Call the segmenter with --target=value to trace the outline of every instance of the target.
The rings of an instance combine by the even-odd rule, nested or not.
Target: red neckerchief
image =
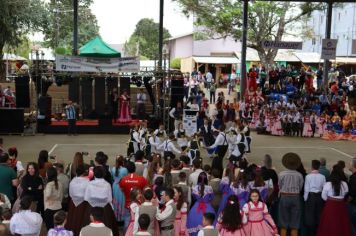
[[[102,224],[103,222],[95,220],[90,223],[97,224]]]
[[[166,205],[163,205],[161,209],[160,210],[161,214],[166,208]]]
[[[255,207],[258,208],[259,201],[258,203],[258,201],[256,202],[252,202]]]

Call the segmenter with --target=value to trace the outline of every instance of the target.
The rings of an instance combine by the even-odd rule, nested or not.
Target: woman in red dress
[[[128,123],[132,121],[130,109],[130,98],[127,93],[127,91],[124,91],[122,95],[121,95],[119,99],[120,101],[120,115],[118,121],[120,123]]]

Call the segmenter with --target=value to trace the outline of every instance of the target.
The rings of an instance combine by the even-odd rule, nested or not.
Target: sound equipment
[[[51,124],[51,120],[52,102],[52,98],[49,96],[40,96],[38,99],[38,112],[39,110],[38,121],[39,123],[47,125]]]
[[[69,100],[78,104],[79,104],[79,78],[72,78],[71,82],[69,83],[68,90],[68,96]]]
[[[120,77],[120,91],[119,95],[120,97],[121,93],[122,95],[125,90],[130,97],[130,78],[128,77]]]
[[[0,110],[0,133],[23,133],[24,131],[24,109],[22,108],[3,108],[1,109]]]
[[[182,79],[174,79],[172,80],[171,81],[171,104],[170,104],[172,108],[175,107],[176,107],[177,102],[181,102],[183,105],[184,91],[184,80]]]
[[[22,76],[20,77],[16,77],[15,80],[16,101],[16,107],[23,108],[29,108],[30,106],[30,102],[29,83],[29,76]]]
[[[105,78],[95,78],[95,109],[96,113],[100,116],[104,115],[105,109]]]
[[[111,94],[114,88],[118,89],[118,78],[114,77],[107,77],[106,79],[107,91],[107,95],[106,95],[108,99],[107,109],[108,113],[112,114],[112,107]]]
[[[83,118],[87,118],[89,117],[93,110],[92,108],[93,104],[92,97],[92,78],[82,78],[80,82],[81,88],[82,106],[82,110]]]

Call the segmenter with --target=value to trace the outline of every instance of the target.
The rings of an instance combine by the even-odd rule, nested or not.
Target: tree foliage
[[[251,48],[256,49],[261,59],[262,63],[267,64],[272,64],[274,59],[277,54],[278,50],[274,49],[266,49],[261,46],[261,41],[266,40],[282,41],[283,37],[295,31],[298,26],[305,18],[309,17],[314,10],[323,10],[326,6],[320,3],[303,3],[264,1],[257,1],[255,2],[249,2],[248,27],[248,41],[247,46]],[[236,40],[240,40],[242,35],[242,2],[237,0],[176,0],[181,6],[182,10],[186,15],[193,14],[196,18],[196,25],[211,37],[224,37],[231,36]]]
[[[73,0],[51,0],[49,4],[49,26],[45,29],[44,33],[45,37],[45,41],[44,45],[54,49],[59,48],[61,49],[58,51],[72,52],[73,34]],[[92,13],[89,7],[93,0],[79,0],[78,17],[78,46],[80,47],[93,38],[99,34],[99,28],[96,17]]]
[[[48,20],[48,16],[45,4],[42,0],[11,0],[13,1],[5,0],[0,0],[0,60],[3,56],[5,44],[9,48],[14,48],[18,46],[23,40],[25,35],[30,32],[41,31],[48,26],[47,24]],[[3,63],[0,63],[0,78],[4,78],[5,71]]]
[[[154,22],[153,19],[143,18],[136,25],[136,27],[128,42],[125,43],[125,54],[128,56],[136,56],[138,53],[150,59],[158,59],[158,51],[159,29],[159,24]],[[167,29],[164,29],[164,39],[168,39],[171,35]]]
[[[177,58],[173,59],[170,63],[170,67],[173,69],[181,69],[181,58]]]

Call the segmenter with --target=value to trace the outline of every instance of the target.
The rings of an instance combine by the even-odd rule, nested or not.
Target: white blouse
[[[341,185],[340,194],[339,196],[335,196],[335,195],[331,182],[328,182],[324,185],[322,193],[322,197],[325,201],[330,197],[338,199],[343,199],[348,192],[349,191],[348,186],[346,182],[342,181]]]
[[[85,192],[84,199],[86,201],[93,207],[104,207],[108,204],[111,204],[112,200],[112,194],[111,185],[103,179],[101,177],[90,182],[87,187]]]
[[[81,204],[84,200],[84,196],[86,191],[86,189],[89,183],[89,179],[85,177],[76,177],[70,182],[69,187],[69,194],[75,206],[77,206]]]

